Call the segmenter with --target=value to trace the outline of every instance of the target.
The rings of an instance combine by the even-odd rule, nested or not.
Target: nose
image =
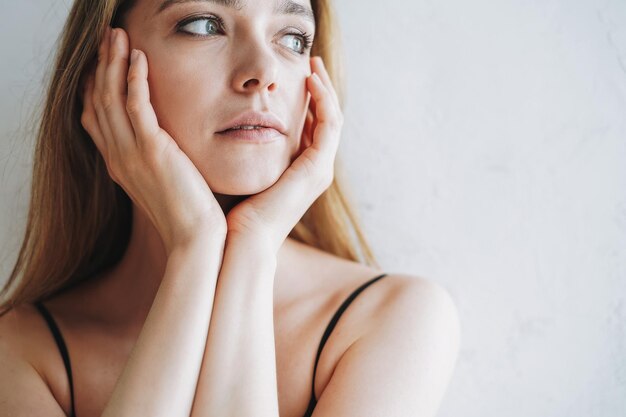
[[[234,90],[240,93],[248,94],[266,91],[273,92],[278,88],[277,79],[278,66],[273,52],[269,46],[249,40],[247,41],[248,48],[241,48],[237,57],[232,78],[232,86]]]

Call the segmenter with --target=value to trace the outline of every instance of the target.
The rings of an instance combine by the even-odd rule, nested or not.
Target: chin
[[[252,169],[224,170],[216,175],[204,176],[212,192],[220,194],[236,196],[253,195],[265,191],[277,182],[289,165],[288,160],[281,169]],[[230,175],[227,174],[230,170]]]
[[[245,185],[239,184],[210,187],[213,193],[225,195],[236,196],[245,196],[257,194],[271,187],[273,184],[261,185],[249,184]]]

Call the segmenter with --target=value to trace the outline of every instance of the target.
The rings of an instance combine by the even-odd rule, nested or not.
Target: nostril
[[[244,83],[244,87],[246,88],[251,86],[257,86],[259,83],[260,82],[256,79],[253,79],[249,80]]]

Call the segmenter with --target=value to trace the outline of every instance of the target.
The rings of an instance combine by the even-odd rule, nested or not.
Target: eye
[[[304,33],[288,33],[281,39],[281,43],[299,54],[304,54],[310,47],[312,43],[312,38],[310,34]],[[283,42],[284,39],[287,42]]]
[[[216,16],[199,16],[180,22],[177,26],[177,30],[189,34],[193,36],[204,37],[218,34],[223,26],[220,18]],[[182,30],[186,27],[190,29]]]
[[[197,16],[186,19],[177,24],[176,30],[185,34],[196,37],[209,37],[223,32],[223,20],[217,16],[213,15],[211,16]],[[305,32],[300,32],[300,30],[296,33],[287,33],[281,39],[280,43],[291,49],[298,54],[303,55],[312,46],[313,40],[313,36]]]

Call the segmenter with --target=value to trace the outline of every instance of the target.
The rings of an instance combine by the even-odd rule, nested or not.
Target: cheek
[[[260,101],[232,92],[228,77],[232,69],[226,63],[208,59],[212,54],[196,52],[192,53],[181,48],[171,49],[160,46],[146,51],[149,63],[148,81],[150,89],[150,100],[154,108],[160,126],[169,133],[198,168],[213,191],[218,193],[239,195],[260,192],[274,183],[301,151],[301,139],[307,113],[309,96],[306,86],[306,78],[311,70],[305,65],[285,65],[277,70],[279,89]],[[209,139],[213,133],[224,120],[247,105],[256,106],[265,105],[288,125],[288,140],[269,146],[258,147],[242,146]],[[193,57],[200,56],[201,60]]]
[[[172,54],[151,56],[148,80],[151,94],[150,100],[155,110],[160,126],[177,139],[182,139],[191,136],[196,136],[212,128],[211,124],[218,112],[215,105],[219,100],[221,90],[218,86],[224,83],[219,79],[221,71],[202,62],[192,59],[187,56],[179,58]]]
[[[309,94],[306,84],[306,79],[309,75],[310,72],[305,71],[307,70],[299,71],[291,81],[290,89],[296,93],[293,94],[295,103],[298,109],[301,110],[305,109],[307,107]]]
[[[304,69],[299,68],[298,71],[294,71],[290,73],[282,79],[282,84],[285,90],[284,92],[286,100],[286,111],[283,113],[289,122],[290,130],[292,135],[299,139],[304,126],[308,110],[309,98],[309,94],[306,85],[306,79],[308,72]]]

